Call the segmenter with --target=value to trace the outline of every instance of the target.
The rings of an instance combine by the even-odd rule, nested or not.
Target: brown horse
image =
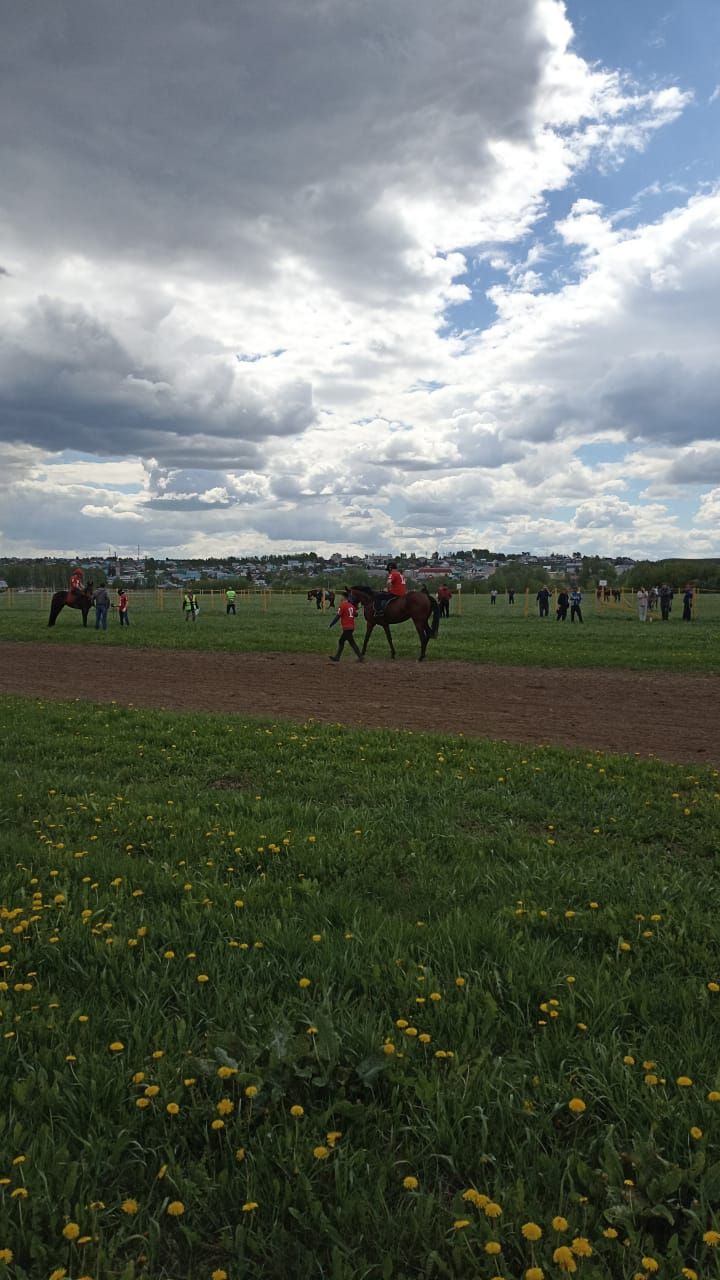
[[[313,589],[308,591],[307,596],[308,601],[314,600],[318,610],[323,609],[326,601],[330,607],[334,607],[335,601],[335,592],[331,590],[321,589]]]
[[[51,602],[51,608],[47,627],[53,627],[61,610],[65,607],[82,610],[83,626],[87,628],[87,618],[92,605],[93,583],[89,582],[83,590],[59,591],[53,594]]]
[[[375,626],[381,626],[385,632],[393,660],[396,655],[389,626],[409,620],[413,621],[420,640],[420,662],[425,658],[428,641],[438,636],[440,617],[440,607],[424,586],[421,591],[411,591],[388,602],[382,613],[376,613],[376,593],[372,589],[362,586],[353,586],[349,588],[351,600],[363,606],[365,620],[367,625],[362,651],[363,656],[367,649],[370,637]]]

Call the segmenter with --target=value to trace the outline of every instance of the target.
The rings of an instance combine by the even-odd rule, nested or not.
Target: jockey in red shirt
[[[71,592],[75,591],[82,592],[84,588],[83,569],[77,568],[73,570],[71,577],[69,589]]]
[[[404,596],[407,590],[405,579],[395,563],[392,563],[387,566],[388,572],[388,576],[386,584],[386,591],[392,595],[397,597]]]

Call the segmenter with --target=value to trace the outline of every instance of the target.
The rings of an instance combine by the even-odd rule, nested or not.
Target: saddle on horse
[[[374,617],[379,618],[383,617],[387,606],[391,602],[401,597],[399,597],[389,592],[373,592],[373,611]]]

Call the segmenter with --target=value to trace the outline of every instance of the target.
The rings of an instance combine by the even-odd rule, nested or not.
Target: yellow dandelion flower
[[[240,1163],[245,1160],[246,1153],[245,1148],[241,1147],[235,1150],[235,1160]]]
[[[720,1242],[720,1232],[713,1230],[709,1230],[704,1233],[702,1238],[704,1243],[710,1247],[715,1248]]]
[[[563,1273],[574,1273],[578,1270],[572,1250],[566,1246],[561,1246],[556,1248],[553,1254],[553,1261]]]
[[[245,1097],[252,1099],[256,1097],[258,1093],[258,1088],[255,1086],[247,1086],[244,1091]]]
[[[224,1120],[215,1118],[211,1121],[210,1127],[212,1130],[217,1131],[224,1129],[225,1125]]]
[[[698,1140],[703,1137],[703,1130],[697,1126],[693,1126],[690,1130],[690,1135],[693,1139]]]
[[[491,1218],[497,1218],[502,1216],[502,1209],[500,1205],[492,1201],[490,1201],[483,1206],[483,1208],[485,1215]]]
[[[169,1115],[174,1116],[178,1115],[180,1111],[180,1108],[178,1104],[174,1102],[169,1102],[166,1107],[166,1111]]]
[[[551,1225],[554,1230],[559,1233],[567,1231],[569,1226],[568,1220],[559,1214],[552,1219]]]
[[[110,1043],[109,1046],[109,1051],[114,1053],[118,1053],[123,1051],[125,1047],[122,1041],[117,1040]]]
[[[228,1274],[226,1270],[222,1269],[215,1269],[211,1274],[211,1280],[228,1280]]]
[[[173,1217],[178,1217],[184,1215],[185,1209],[183,1202],[176,1200],[169,1203],[166,1210],[167,1215]]]
[[[490,1198],[486,1195],[479,1193],[475,1188],[471,1188],[462,1193],[462,1199],[467,1202],[471,1203],[478,1208],[484,1208],[490,1202]]]
[[[8,1248],[0,1249],[0,1259],[3,1263],[8,1264],[12,1263],[14,1256],[14,1254],[12,1250]]]
[[[643,1256],[641,1260],[641,1265],[646,1272],[653,1273],[659,1271],[659,1263],[653,1256]]]
[[[610,1227],[603,1230],[603,1236],[607,1239],[611,1239],[613,1240],[618,1238],[618,1231],[611,1227]]]
[[[258,1203],[253,1201],[248,1201],[243,1204],[242,1208],[242,1212],[246,1213],[251,1212],[255,1210],[259,1207]]]
[[[525,1280],[544,1280],[544,1272],[542,1268],[534,1266],[526,1270],[525,1275]]]
[[[327,1146],[319,1145],[313,1149],[313,1155],[316,1160],[324,1160],[328,1158],[330,1154],[330,1150]]]
[[[484,1246],[484,1251],[491,1256],[495,1256],[501,1253],[502,1249],[500,1242],[493,1240],[489,1240]]]
[[[80,1228],[78,1224],[74,1222],[69,1222],[62,1228],[62,1235],[67,1240],[76,1240],[80,1234]]]
[[[219,1115],[224,1116],[232,1114],[235,1108],[235,1104],[230,1098],[223,1098],[216,1104],[216,1109]]]
[[[458,1219],[453,1222],[453,1230],[462,1230],[470,1226],[470,1220],[464,1219]]]
[[[306,977],[301,977],[298,982],[298,986],[302,989],[306,989],[310,987],[311,983],[310,979]]]
[[[575,1255],[581,1257],[588,1257],[592,1256],[593,1250],[589,1241],[584,1237],[575,1237],[572,1242],[572,1250]]]
[[[682,1088],[687,1088],[693,1086],[693,1079],[685,1075],[677,1077],[676,1082],[677,1085]]]
[[[302,1117],[305,1114],[304,1109],[301,1105],[296,1104],[290,1107],[290,1115],[296,1118]]]
[[[580,1097],[573,1097],[568,1103],[568,1109],[575,1115],[579,1115],[586,1111],[586,1104]]]
[[[384,1043],[382,1047],[383,1053],[389,1056],[393,1055],[396,1051],[396,1046],[390,1041]]]
[[[415,1190],[418,1188],[419,1184],[417,1177],[410,1175],[403,1178],[403,1187],[408,1190]]]
[[[128,1198],[122,1202],[120,1207],[123,1213],[130,1216],[137,1214],[139,1210],[138,1202],[133,1198]]]
[[[542,1228],[536,1223],[531,1221],[522,1225],[521,1230],[522,1236],[527,1240],[533,1242],[538,1241],[542,1236]]]

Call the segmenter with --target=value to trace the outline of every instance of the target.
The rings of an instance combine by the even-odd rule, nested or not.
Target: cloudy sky
[[[0,0],[0,555],[78,554],[93,550],[199,555],[300,549],[417,552],[483,546],[510,551],[602,551],[633,555],[720,554],[720,159],[720,5],[706,0],[385,0]]]

